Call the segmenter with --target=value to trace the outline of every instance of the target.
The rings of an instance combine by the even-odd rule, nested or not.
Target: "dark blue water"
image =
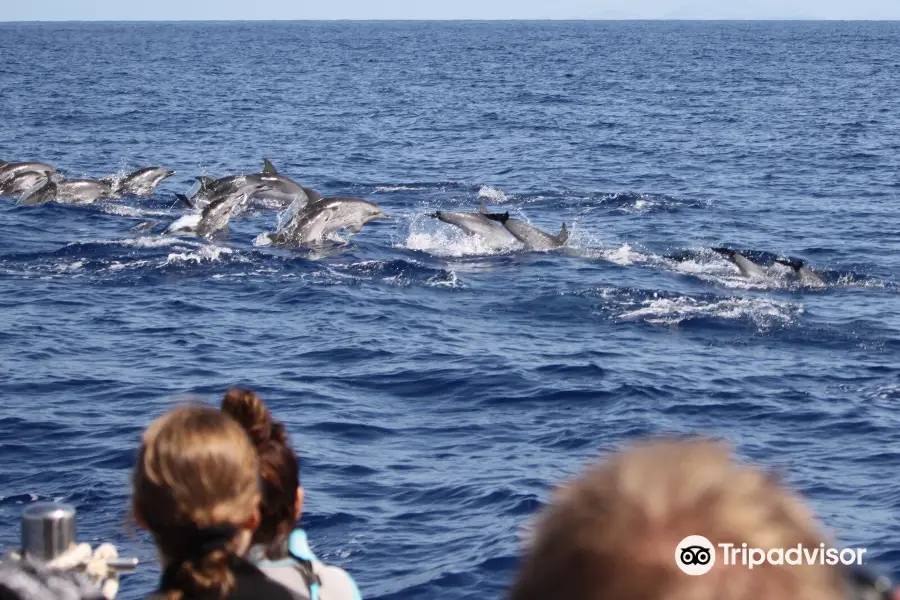
[[[645,434],[697,432],[727,438],[747,460],[783,470],[788,482],[806,494],[840,544],[868,547],[869,562],[900,572],[898,446],[900,391],[900,233],[897,220],[900,195],[900,23],[757,23],[257,24],[0,24],[0,160],[49,160],[72,176],[99,176],[157,164],[179,171],[151,200],[130,199],[91,206],[14,207],[14,199],[0,200],[0,463],[0,544],[5,550],[17,543],[19,510],[32,499],[60,499],[77,504],[84,540],[111,540],[145,562],[123,585],[121,598],[138,598],[157,578],[152,544],[127,526],[128,476],[141,431],[153,418],[186,396],[215,400],[232,383],[255,387],[287,423],[302,453],[308,527],[319,555],[352,571],[367,597],[399,599],[498,597],[514,572],[521,528],[546,498],[549,488],[598,453]],[[393,217],[319,253],[255,246],[256,235],[274,229],[275,213],[264,212],[233,222],[229,238],[212,242],[131,231],[143,220],[176,218],[171,195],[189,189],[194,175],[257,172],[265,155],[292,178],[327,194],[357,195],[380,203]],[[481,201],[555,233],[564,220],[573,232],[568,249],[552,253],[492,253],[423,214],[438,208],[475,210]],[[827,287],[811,290],[779,275],[753,283],[703,247],[729,245],[764,257],[795,255],[826,274]],[[687,249],[699,254],[684,263],[664,258]]]

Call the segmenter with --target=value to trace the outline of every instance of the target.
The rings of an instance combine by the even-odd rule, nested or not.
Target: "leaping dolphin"
[[[247,193],[225,195],[212,201],[200,212],[186,215],[178,219],[165,228],[162,233],[166,234],[177,233],[193,233],[201,237],[210,238],[216,233],[226,228],[229,221],[242,207],[249,197]]]
[[[728,248],[718,248],[711,248],[712,251],[725,257],[735,264],[739,269],[742,276],[750,278],[766,278],[768,273],[759,265],[755,263],[736,251]]]
[[[494,220],[488,218],[484,212],[450,212],[438,211],[427,215],[454,226],[462,230],[471,236],[476,236],[485,240],[493,247],[503,247],[518,244],[518,240],[511,232]],[[508,213],[500,216],[508,217]]]
[[[44,173],[55,173],[57,169],[53,166],[48,164],[37,162],[22,162],[18,163],[8,163],[0,167],[0,184],[4,184],[13,178],[23,173],[29,172]]]
[[[243,185],[235,192],[219,194],[207,205],[203,209],[191,214],[184,215],[166,227],[161,233],[167,234],[176,233],[194,233],[202,237],[209,237],[227,227],[229,221],[244,208],[252,195],[259,191],[265,191],[265,186],[261,184]]]
[[[102,181],[87,179],[74,179],[55,182],[52,177],[48,176],[44,184],[26,194],[18,201],[18,205],[32,205],[41,204],[51,201],[55,201],[59,203],[78,204],[90,204],[97,200],[111,196],[114,192],[110,185]]]
[[[798,259],[788,259],[776,258],[774,262],[787,266],[794,270],[801,284],[816,287],[821,287],[827,285],[824,279],[812,270],[805,266],[805,261]]]
[[[101,199],[114,195],[114,189],[109,184],[102,181],[89,179],[73,179],[71,180],[64,180],[57,183],[57,192],[56,201],[61,203],[84,204],[89,204]]]
[[[25,193],[39,185],[44,183],[49,177],[50,173],[35,171],[27,171],[14,176],[10,179],[0,185],[0,195],[4,195],[13,196],[19,194]]]
[[[128,194],[145,197],[152,195],[157,187],[163,180],[176,174],[176,171],[157,167],[147,167],[135,171],[126,175],[116,183],[115,177],[108,177],[100,180],[114,187],[116,194]]]
[[[228,222],[242,207],[249,197],[246,192],[244,193],[228,196],[214,201],[204,208],[201,214],[199,222],[196,228],[197,235],[203,237],[210,237],[215,233],[227,227]]]
[[[564,222],[559,234],[554,236],[543,231],[522,221],[510,218],[508,212],[503,214],[487,213],[484,216],[493,221],[499,222],[517,239],[524,244],[528,250],[543,251],[556,249],[564,245],[570,235]]]
[[[57,195],[57,184],[51,177],[47,177],[45,182],[22,195],[16,205],[39,205],[56,199]]]
[[[343,230],[359,233],[365,224],[377,220],[390,220],[381,207],[375,203],[359,198],[335,197],[321,199],[311,203],[297,212],[283,228],[266,236],[271,243],[278,245],[291,245],[302,246],[319,242],[330,233]]]
[[[214,179],[204,176],[196,177],[200,184],[200,189],[196,196],[196,201],[201,201],[211,196],[234,190],[245,184],[263,184],[268,187],[266,191],[253,194],[251,199],[255,199],[273,204],[277,207],[286,207],[294,203],[297,198],[306,195],[306,189],[287,177],[280,175],[268,159],[264,159],[264,168],[259,174],[229,176],[218,179]],[[305,204],[314,200],[307,196]],[[321,196],[314,192],[312,193],[320,200]],[[273,206],[263,205],[269,209]]]

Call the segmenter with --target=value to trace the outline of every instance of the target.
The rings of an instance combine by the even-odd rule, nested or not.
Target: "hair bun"
[[[263,401],[252,391],[233,388],[228,390],[222,402],[221,410],[238,421],[247,432],[254,444],[258,447],[274,438],[283,439],[283,427],[273,427],[271,414]]]

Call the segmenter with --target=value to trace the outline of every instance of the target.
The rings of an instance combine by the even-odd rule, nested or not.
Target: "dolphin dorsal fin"
[[[561,244],[565,243],[568,240],[569,234],[566,224],[563,221],[561,229],[557,237],[558,242]]]
[[[490,220],[499,222],[504,224],[508,221],[509,217],[509,211],[503,214],[497,213],[483,213],[483,216]]]
[[[195,178],[200,184],[201,187],[200,190],[206,190],[210,188],[212,183],[214,183],[215,180],[207,176],[199,176]]]
[[[801,269],[805,267],[805,263],[802,259],[782,258],[777,258],[773,261],[776,263],[781,264],[790,268],[797,272]]]
[[[268,158],[264,158],[264,166],[262,172],[263,174],[278,175],[277,171]]]
[[[309,203],[313,203],[323,199],[323,197],[320,193],[313,189],[304,187],[303,189],[307,196]]]

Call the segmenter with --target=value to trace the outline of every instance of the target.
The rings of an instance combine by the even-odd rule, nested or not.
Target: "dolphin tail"
[[[564,221],[561,228],[559,233],[556,237],[556,239],[561,246],[566,243],[569,237],[569,232]]]
[[[482,213],[485,217],[493,221],[496,221],[504,224],[508,221],[509,217],[509,211],[503,214],[497,213]]]
[[[264,166],[262,172],[264,174],[278,175],[277,171],[268,158],[264,158]]]
[[[181,202],[186,206],[195,210],[197,207],[193,200],[184,194],[180,194],[176,193],[175,195],[177,199]]]

